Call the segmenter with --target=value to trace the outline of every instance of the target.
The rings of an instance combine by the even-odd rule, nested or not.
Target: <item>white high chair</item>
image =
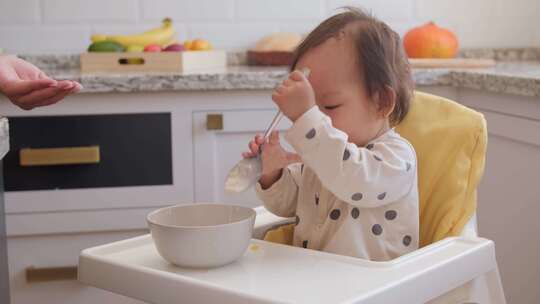
[[[253,239],[244,257],[234,263],[215,269],[183,269],[169,264],[158,255],[150,235],[146,235],[88,249],[82,251],[79,261],[79,282],[154,304],[181,303],[244,303],[248,304],[287,303],[377,304],[400,303],[427,303],[431,304],[452,303],[482,303],[504,304],[505,300],[496,262],[494,245],[492,241],[476,237],[474,217],[461,236],[444,239],[388,262],[374,262],[312,250]],[[258,213],[253,237],[261,237],[266,229],[292,221],[277,217],[262,208],[257,208]]]
[[[150,234],[84,250],[79,258],[79,280],[83,283],[147,302],[159,304],[176,303],[244,303],[248,304],[285,303],[348,303],[370,304],[407,303],[427,303],[431,304],[452,303],[482,303],[504,304],[505,300],[496,262],[494,245],[492,241],[476,237],[474,217],[461,236],[444,239],[388,262],[374,262],[253,239],[244,257],[234,263],[215,269],[182,269],[169,264],[160,257],[155,248]],[[275,226],[287,223],[292,220],[274,216],[261,207],[257,209],[258,213],[253,237],[261,237],[265,230]]]
[[[411,284],[416,288],[409,290],[404,290],[400,285],[390,286],[383,292],[390,294],[396,292],[395,297],[388,297],[394,301],[380,302],[376,298],[373,302],[368,299],[363,303],[427,303],[431,304],[480,303],[505,304],[506,302],[495,257],[494,243],[478,237],[476,215],[474,215],[466,225],[459,237],[445,239],[420,249],[410,254],[389,262],[382,262],[382,264],[395,264],[389,267],[399,267],[399,263],[407,263],[409,255],[419,260],[430,259],[431,254],[436,253],[446,255],[445,259],[440,260],[440,270],[432,269],[432,271],[443,271],[445,263],[460,261],[459,266],[453,269],[453,273],[442,273],[438,276],[437,281],[423,282],[419,277],[417,282]],[[254,237],[261,239],[267,231],[276,227],[294,222],[295,218],[281,218],[271,213],[262,206],[256,209],[257,215],[254,231]],[[444,245],[457,239],[473,241],[479,241],[476,245],[471,247],[469,251],[456,255],[453,248]],[[407,297],[402,294],[417,293],[417,298],[422,298],[423,302],[406,302]],[[470,270],[482,263],[486,270],[479,272]],[[483,259],[487,256],[479,255],[478,251],[485,250],[487,245],[488,260]],[[425,297],[418,295],[425,293]]]

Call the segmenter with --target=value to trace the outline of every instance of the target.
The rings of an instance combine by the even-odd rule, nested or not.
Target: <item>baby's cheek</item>
[[[346,133],[350,137],[357,133],[359,128],[361,129],[363,124],[365,123],[361,121],[361,117],[356,117],[343,112],[341,113],[333,113],[334,118],[332,118],[333,126],[338,129]]]
[[[332,111],[327,110],[323,108],[319,108],[321,111],[331,119],[334,126],[335,128],[334,122],[337,120],[334,113],[332,113]]]
[[[346,127],[347,124],[343,117],[344,116],[337,113],[330,113],[328,114],[327,114],[331,119],[333,127],[334,127],[342,131],[347,132]]]

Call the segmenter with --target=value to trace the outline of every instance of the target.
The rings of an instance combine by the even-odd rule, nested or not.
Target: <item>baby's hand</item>
[[[277,87],[272,96],[273,101],[277,104],[280,109],[290,120],[294,122],[303,114],[313,106],[315,105],[315,94],[313,88],[304,74],[299,71],[293,71],[289,76],[289,78],[283,81],[281,85]]]
[[[257,156],[260,147],[262,144],[262,175],[260,180],[261,186],[265,189],[269,187],[280,178],[282,169],[295,162],[300,162],[301,160],[297,154],[288,152],[280,145],[278,131],[273,131],[269,137],[269,141],[265,143],[262,134],[257,134],[254,139],[255,140],[250,141],[249,146],[250,151],[242,153],[243,158],[248,158]]]

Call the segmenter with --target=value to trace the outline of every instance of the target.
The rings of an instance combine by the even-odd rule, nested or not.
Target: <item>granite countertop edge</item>
[[[202,71],[195,73],[166,73],[152,74],[144,73],[122,74],[81,74],[77,55],[51,55],[19,56],[36,64],[52,77],[59,79],[72,79],[80,82],[84,88],[82,93],[139,92],[184,91],[219,91],[242,90],[270,90],[277,86],[287,75],[287,67],[255,67],[245,65],[245,59],[238,54],[228,54],[228,63],[234,63],[226,68]],[[447,86],[487,91],[496,93],[509,94],[533,97],[540,97],[540,49],[528,49],[527,52],[518,53],[509,51],[496,53],[499,60],[494,68],[482,69],[413,69],[413,78],[417,86]],[[491,57],[484,52],[482,57]],[[517,53],[520,60],[514,60]],[[477,55],[478,51],[470,56]]]
[[[50,73],[53,77],[77,80],[85,87],[82,93],[131,92],[187,91],[272,90],[287,76],[287,69],[236,67],[233,71],[226,71],[208,72],[196,74],[141,74],[119,75],[81,75],[77,72],[71,73]],[[476,70],[426,69],[426,70],[413,70],[413,76],[416,86],[447,86],[480,90],[491,92],[536,97],[540,97],[540,76],[533,76],[510,74],[505,74],[492,70]],[[540,64],[538,66],[540,72]]]

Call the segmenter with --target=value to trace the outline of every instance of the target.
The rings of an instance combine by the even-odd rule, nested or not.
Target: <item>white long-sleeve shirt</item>
[[[349,142],[346,134],[332,126],[330,118],[314,106],[300,117],[286,133],[285,137],[300,156],[303,162],[290,165],[284,169],[280,178],[269,188],[264,191],[258,183],[255,190],[266,208],[278,216],[289,217],[296,217],[296,225],[294,230],[293,245],[313,249],[377,261],[389,260],[414,250],[418,248],[419,228],[419,210],[417,182],[416,157],[413,146],[392,129],[373,140],[363,148]]]

